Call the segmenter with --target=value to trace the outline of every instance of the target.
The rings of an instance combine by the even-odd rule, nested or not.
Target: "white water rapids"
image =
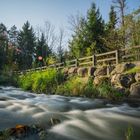
[[[46,95],[42,94],[38,95],[32,93],[26,92],[16,88],[10,87],[1,87],[0,90],[0,130],[3,130],[7,128],[11,128],[18,124],[23,124],[27,125],[34,124],[38,123],[45,126],[49,126],[50,118],[54,117],[58,119],[62,122],[52,127],[48,127],[48,132],[46,140],[126,140],[125,135],[126,130],[130,125],[133,129],[134,133],[131,140],[140,140],[140,106],[132,107],[125,103],[118,105],[109,104],[107,101],[100,99],[92,99],[73,97],[67,97],[55,95]]]

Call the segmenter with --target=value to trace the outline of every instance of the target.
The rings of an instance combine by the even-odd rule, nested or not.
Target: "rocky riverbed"
[[[140,108],[139,104],[132,106],[132,100],[130,104],[125,102],[117,104],[113,104],[103,99],[91,99],[76,97],[67,97],[56,95],[47,95],[41,94],[39,95],[23,91],[19,89],[12,87],[0,87],[0,131],[5,133],[5,130],[12,130],[14,136],[18,134],[18,139],[29,140],[40,140],[43,134],[44,140],[107,140],[125,140],[130,127],[132,132],[131,133],[132,137],[131,140],[140,140]],[[18,132],[14,131],[19,127]],[[21,129],[22,131],[23,134],[20,134]]]

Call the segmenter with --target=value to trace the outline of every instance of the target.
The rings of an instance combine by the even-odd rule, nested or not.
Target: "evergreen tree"
[[[108,26],[108,30],[114,30],[116,26],[117,22],[117,14],[115,10],[114,11],[114,6],[111,6],[109,16],[109,22],[107,26]]]
[[[19,52],[18,58],[19,68],[22,69],[27,69],[32,67],[33,58],[34,58],[35,47],[36,43],[35,45],[35,40],[36,40],[34,32],[32,27],[30,27],[30,23],[27,21],[23,26],[21,31],[19,32],[18,41],[18,49],[20,53]]]
[[[16,47],[17,47],[18,31],[17,28],[15,25],[13,25],[8,32],[9,38],[9,42]]]
[[[122,42],[121,44],[122,37],[119,32],[120,31],[116,28],[117,20],[117,15],[116,11],[115,11],[113,6],[111,6],[109,14],[109,20],[107,24],[106,23],[106,28],[105,33],[106,33],[105,35],[102,39],[105,45],[106,47],[107,45],[107,50],[109,51],[119,49],[122,47]]]
[[[2,23],[0,25],[0,70],[4,68],[3,67],[7,62],[7,57],[8,43],[7,29],[5,25]]]
[[[77,58],[84,56],[86,52],[85,48],[87,45],[86,46],[85,33],[85,29],[86,21],[84,17],[81,17],[78,24],[79,24],[78,27],[75,28],[74,35],[72,35],[72,39],[69,41],[69,45],[70,53],[72,57]]]
[[[42,38],[38,39],[37,43],[36,52],[36,56],[37,60],[36,58],[36,63],[40,65],[41,66],[45,65],[46,60],[50,55],[52,53],[50,48],[48,46],[46,42],[46,40],[43,33],[42,32],[41,37]],[[41,59],[39,61],[39,58],[43,58]]]
[[[104,34],[104,22],[100,14],[99,9],[96,10],[96,7],[94,3],[92,3],[91,7],[88,11],[87,15],[86,30],[86,35],[87,47],[89,47],[88,51],[92,53],[90,54],[97,53],[105,51],[106,48],[105,47],[101,39],[102,36],[103,38]]]

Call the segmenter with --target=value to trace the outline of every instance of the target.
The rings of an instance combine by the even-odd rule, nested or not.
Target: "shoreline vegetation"
[[[112,71],[110,75],[111,76],[106,76],[106,70],[105,65],[101,68],[94,69],[94,73],[91,68],[73,68],[67,69],[67,68],[60,70],[55,69],[51,68],[44,71],[30,72],[25,74],[18,77],[18,86],[22,88],[23,90],[27,90],[38,94],[42,93],[47,94],[55,94],[67,96],[83,97],[92,98],[103,98],[108,99],[114,101],[118,101],[126,99],[129,97],[133,98],[139,97],[139,75],[140,69],[139,65],[140,64],[136,65],[132,63],[127,63],[123,64],[118,64]],[[92,74],[88,72],[92,70]],[[136,94],[134,93],[136,90]]]
[[[48,70],[40,72],[34,72],[28,73],[19,77],[19,83],[18,81],[19,87],[20,87],[25,90],[27,90],[38,93],[53,94],[55,94],[67,96],[73,96],[90,97],[95,98],[93,97],[101,98],[105,98],[113,100],[120,100],[120,99],[125,96],[120,92],[119,92],[114,88],[111,85],[111,83],[104,81],[96,87],[93,83],[93,77],[90,77],[82,78],[78,76],[74,76],[65,78],[64,73],[60,71],[58,71],[54,69],[48,69]]]

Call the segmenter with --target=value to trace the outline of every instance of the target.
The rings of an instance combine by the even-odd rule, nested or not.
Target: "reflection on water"
[[[110,104],[105,100],[97,99],[92,100],[92,99],[83,98],[67,97],[55,95],[49,95],[47,96],[43,94],[39,95],[34,94],[22,91],[19,89],[11,87],[3,87],[0,90],[0,130],[3,130],[7,128],[11,128],[18,124],[30,125],[33,124],[39,124],[44,127],[48,129],[47,140],[125,140],[125,133],[129,125],[131,125],[134,131],[134,135],[132,136],[132,140],[140,140],[140,107],[131,107],[125,103],[120,105],[116,105]],[[54,118],[53,117],[58,119],[61,122],[56,125],[50,125],[50,118]],[[34,139],[30,137],[29,139]]]

